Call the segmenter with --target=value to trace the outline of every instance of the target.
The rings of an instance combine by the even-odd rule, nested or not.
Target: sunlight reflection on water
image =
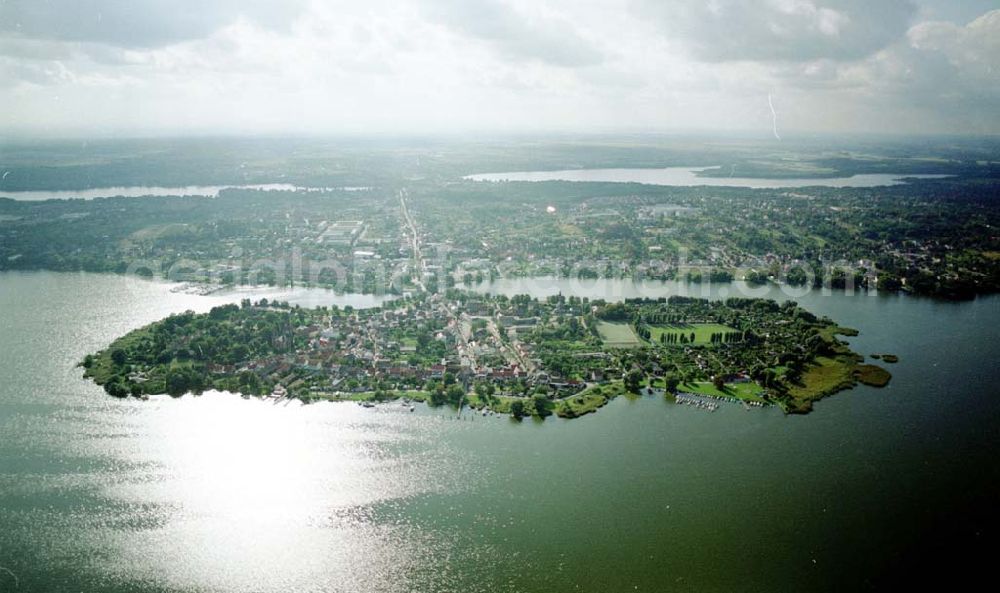
[[[402,575],[420,555],[408,543],[406,524],[370,523],[367,509],[379,504],[448,487],[446,483],[431,481],[426,474],[447,461],[447,449],[430,448],[417,417],[389,407],[381,413],[349,404],[275,404],[212,391],[201,396],[174,400],[163,396],[146,403],[143,412],[122,419],[126,426],[115,436],[103,439],[126,464],[147,464],[139,479],[122,484],[108,483],[104,495],[125,504],[141,500],[168,510],[168,520],[156,531],[135,534],[148,539],[135,549],[147,549],[130,566],[147,564],[147,569],[168,578],[189,577],[191,582],[177,582],[177,586],[213,585],[235,591],[247,586],[271,589],[333,579],[347,591],[350,580],[362,577],[367,588],[378,582],[377,590],[392,590],[403,585]],[[358,567],[378,568],[378,574],[358,575]],[[219,571],[219,567],[240,567],[239,574]],[[174,550],[174,555],[150,554],[149,550]],[[158,545],[168,539],[184,545]]]

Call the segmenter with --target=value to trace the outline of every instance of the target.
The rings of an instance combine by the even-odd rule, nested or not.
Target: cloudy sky
[[[787,137],[815,131],[1000,134],[1000,0],[411,0],[0,0],[0,133],[35,135],[124,135],[242,133],[398,133],[680,131],[711,130],[774,134],[773,105],[779,134]]]

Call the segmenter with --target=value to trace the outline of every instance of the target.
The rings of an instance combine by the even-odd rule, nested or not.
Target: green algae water
[[[1000,474],[994,454],[1000,441],[1000,298],[990,297],[959,304],[896,296],[807,294],[797,299],[810,310],[862,331],[849,341],[858,353],[891,352],[901,356],[886,389],[860,387],[821,401],[807,417],[726,405],[712,413],[669,403],[658,397],[619,398],[594,415],[572,420],[522,421],[419,407],[412,413],[397,403],[367,409],[350,403],[276,404],[219,393],[144,401],[112,399],[82,377],[76,362],[131,329],[185,309],[201,311],[248,294],[197,296],[172,291],[169,285],[116,276],[45,273],[3,273],[0,284],[0,591],[341,591],[355,593],[393,591],[831,591],[891,589],[903,582],[971,571],[996,542],[994,505]],[[611,290],[606,286],[550,283],[529,290],[538,293]],[[966,565],[941,567],[943,553],[963,555]],[[484,288],[499,292],[529,292],[501,282]]]

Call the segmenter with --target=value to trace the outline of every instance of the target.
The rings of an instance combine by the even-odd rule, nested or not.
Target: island
[[[333,306],[310,309],[264,300],[218,306],[203,314],[183,312],[130,332],[81,362],[86,375],[115,397],[197,393],[210,389],[238,392],[247,397],[293,398],[306,402],[322,400],[355,400],[365,405],[395,399],[472,408],[488,413],[572,418],[593,412],[620,394],[659,393],[678,402],[712,410],[723,400],[749,407],[778,406],[787,413],[808,413],[816,400],[861,383],[884,387],[891,376],[882,368],[868,364],[837,337],[858,333],[815,315],[791,301],[739,298],[712,301],[684,296],[616,302],[561,295],[538,299],[523,295],[508,297],[451,289],[442,293],[416,292],[367,310]]]

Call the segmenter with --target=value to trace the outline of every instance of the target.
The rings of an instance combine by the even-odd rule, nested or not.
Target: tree
[[[131,393],[124,383],[124,379],[119,375],[114,375],[104,384],[104,388],[107,393],[112,396],[121,398],[126,397]]]
[[[520,419],[525,415],[525,408],[524,403],[521,399],[517,399],[511,403],[510,410],[513,417]]]
[[[176,396],[181,395],[187,392],[193,392],[198,393],[203,389],[205,378],[199,372],[193,368],[187,367],[169,369],[166,375],[166,390],[168,394]]]
[[[439,383],[435,388],[429,391],[429,403],[435,407],[440,406],[446,403],[445,393],[443,387]]]
[[[167,372],[166,379],[166,391],[171,395],[183,395],[188,389],[188,379],[186,373],[180,370],[171,369]]]
[[[716,389],[720,391],[724,391],[725,385],[724,378],[720,375],[715,375],[713,378],[713,385]]]
[[[239,383],[241,392],[251,395],[259,394],[261,390],[261,382],[259,376],[255,373],[251,371],[243,371],[239,376]]]
[[[627,390],[635,393],[639,392],[641,382],[644,378],[642,371],[638,369],[632,369],[624,376],[624,384]]]
[[[433,336],[425,331],[418,334],[416,339],[417,343],[418,349],[421,350],[425,349],[431,342],[433,340]]]
[[[453,384],[448,387],[446,392],[446,396],[449,402],[456,404],[461,400],[464,395],[464,391],[460,385]]]
[[[671,393],[676,392],[678,386],[680,382],[680,378],[676,374],[672,373],[668,373],[664,378],[666,390]]]
[[[536,415],[543,418],[551,414],[548,404],[549,403],[548,399],[543,395],[539,394],[533,397],[533,402]]]
[[[127,357],[125,351],[119,348],[117,348],[111,351],[111,359],[113,363],[117,366],[121,366],[126,363]]]

